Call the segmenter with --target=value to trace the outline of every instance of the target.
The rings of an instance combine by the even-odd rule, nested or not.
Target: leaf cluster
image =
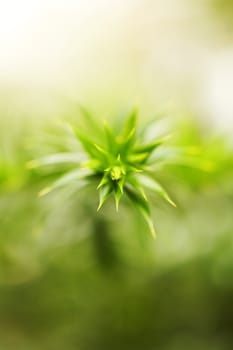
[[[156,171],[154,167],[157,162],[156,154],[157,150],[161,148],[166,141],[167,137],[156,137],[148,142],[146,139],[147,128],[138,131],[138,118],[136,110],[131,111],[118,130],[111,128],[104,122],[102,126],[98,122],[87,110],[82,107],[81,109],[87,128],[85,132],[79,125],[70,124],[65,126],[70,129],[72,137],[77,139],[82,147],[82,152],[66,152],[51,154],[45,157],[30,162],[29,166],[34,167],[52,165],[56,166],[67,164],[73,164],[74,169],[68,171],[49,186],[41,191],[39,195],[45,195],[53,190],[67,185],[73,181],[77,184],[76,188],[81,188],[96,180],[97,184],[97,190],[99,194],[99,204],[97,210],[100,210],[109,197],[113,196],[115,200],[116,210],[118,211],[120,202],[123,196],[127,196],[135,208],[140,212],[148,226],[153,236],[155,237],[155,231],[151,215],[151,211],[146,191],[153,192],[157,194],[174,206],[175,204],[162,186],[155,178]]]

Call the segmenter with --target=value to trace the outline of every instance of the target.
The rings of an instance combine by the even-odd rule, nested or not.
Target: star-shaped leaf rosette
[[[48,187],[44,188],[39,195],[43,196],[54,190],[67,185],[74,181],[77,185],[76,188],[82,188],[92,182],[96,182],[96,190],[99,196],[99,204],[97,210],[99,211],[107,200],[115,199],[116,210],[118,211],[121,199],[127,196],[133,205],[142,215],[152,235],[156,236],[149,203],[147,196],[147,191],[156,193],[172,205],[176,206],[166,191],[156,179],[156,167],[157,163],[163,164],[163,153],[160,151],[158,158],[155,153],[162,148],[168,137],[156,138],[146,142],[145,129],[137,130],[137,111],[133,110],[121,125],[115,128],[111,128],[104,122],[101,127],[96,119],[95,120],[87,110],[82,107],[82,113],[88,129],[84,132],[81,127],[71,124],[67,125],[71,131],[69,136],[78,140],[84,153],[69,151],[52,154],[42,158],[31,161],[29,166],[34,167],[50,165],[58,166],[63,165],[68,163],[74,165],[74,169],[67,171]]]

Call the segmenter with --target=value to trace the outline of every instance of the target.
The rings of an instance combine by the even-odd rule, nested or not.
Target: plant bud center
[[[122,167],[118,166],[115,166],[111,169],[110,174],[111,179],[116,181],[122,178],[122,177],[125,173],[124,169]]]

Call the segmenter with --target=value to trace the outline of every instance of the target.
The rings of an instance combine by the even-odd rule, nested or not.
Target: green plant
[[[155,237],[155,230],[152,220],[150,207],[146,192],[148,190],[157,194],[174,206],[176,206],[166,191],[156,179],[156,165],[163,164],[166,159],[166,153],[158,152],[163,146],[167,139],[167,136],[160,138],[155,138],[149,141],[147,139],[147,126],[138,131],[137,115],[137,111],[133,110],[127,117],[125,121],[116,127],[110,128],[105,122],[102,126],[98,122],[86,109],[82,108],[82,112],[87,128],[82,129],[80,125],[70,124],[65,124],[69,129],[69,137],[79,141],[83,149],[83,152],[70,150],[63,152],[55,153],[30,162],[29,167],[35,167],[49,165],[53,165],[57,168],[59,165],[72,164],[72,168],[67,171],[50,185],[42,190],[39,195],[43,196],[54,190],[67,185],[73,182],[77,185],[76,188],[80,189],[92,182],[96,182],[96,186],[99,194],[99,204],[97,210],[100,210],[103,205],[112,194],[115,199],[116,210],[118,210],[120,201],[123,196],[127,196],[135,207],[139,210],[146,222],[150,230],[151,234]]]

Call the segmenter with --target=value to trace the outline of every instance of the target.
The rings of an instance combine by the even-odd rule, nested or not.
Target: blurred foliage
[[[208,0],[211,9],[214,16],[218,21],[221,25],[221,26],[227,34],[230,34],[231,38],[232,41],[233,37],[232,38],[233,31],[233,4],[232,0]]]
[[[63,170],[56,174],[46,171],[28,170],[25,165],[36,151],[29,146],[33,140],[38,152],[42,155],[57,148],[57,142],[62,152],[71,146],[64,135],[53,133],[53,138],[48,142],[43,139],[44,129],[26,122],[14,123],[8,128],[5,119],[1,117],[0,180],[0,348],[5,350],[70,349],[149,349],[174,350],[179,349],[232,350],[233,338],[233,212],[233,152],[231,142],[225,137],[221,137],[190,118],[180,121],[174,121],[175,131],[171,141],[174,147],[181,147],[187,151],[186,162],[176,163],[171,162],[164,167],[156,169],[158,178],[170,191],[177,204],[177,209],[172,208],[164,202],[149,195],[152,205],[152,212],[159,234],[155,242],[146,233],[144,224],[138,215],[129,209],[128,203],[124,202],[120,212],[116,213],[111,202],[100,213],[96,213],[97,198],[93,197],[95,186],[77,193],[68,188],[38,199],[37,193],[51,180],[55,179]],[[151,125],[150,132],[154,132]]]
[[[182,118],[159,118],[154,125],[153,119],[140,115],[139,126],[142,130],[148,121],[147,137],[154,139],[169,131],[167,121],[173,131],[170,139],[156,154],[156,178],[167,190],[177,205],[175,209],[149,191],[147,195],[151,205],[151,213],[158,235],[156,241],[151,238],[143,221],[129,201],[123,200],[117,214],[112,200],[97,214],[98,201],[95,183],[77,192],[72,184],[39,198],[39,191],[73,168],[69,164],[30,169],[26,166],[29,160],[57,152],[79,151],[80,145],[61,124],[58,120],[81,124],[76,107],[70,105],[66,98],[57,95],[61,90],[67,96],[81,94],[86,89],[93,92],[86,99],[87,103],[95,102],[104,112],[96,115],[96,121],[102,123],[102,115],[122,101],[149,101],[149,110],[153,109],[161,89],[166,89],[165,99],[177,96],[176,91],[182,84],[182,74],[191,76],[200,88],[210,78],[206,69],[209,64],[214,77],[218,65],[225,64],[224,57],[231,54],[233,19],[233,0],[212,0],[187,2],[174,0],[163,3],[157,17],[157,5],[153,8],[153,2],[136,2],[135,9],[129,4],[129,16],[120,7],[111,19],[111,11],[97,11],[94,4],[93,18],[84,8],[82,22],[85,35],[79,35],[65,10],[59,10],[64,16],[53,17],[54,7],[45,15],[48,26],[44,28],[43,19],[38,13],[38,31],[34,34],[30,32],[28,42],[23,43],[16,32],[21,20],[21,14],[17,12],[16,25],[6,17],[2,27],[14,34],[7,39],[3,30],[3,45],[9,52],[3,52],[2,78],[0,92],[0,350],[107,350],[111,349],[134,350],[231,350],[233,346],[233,146],[231,134],[223,135],[211,125],[206,123],[205,115],[191,116],[189,112]],[[122,121],[122,114],[113,115],[106,120],[118,129]],[[213,98],[218,100],[218,93],[231,86],[222,77]],[[228,100],[219,95],[221,109],[228,108]],[[76,54],[72,43],[81,44],[81,51]],[[225,56],[215,64],[212,60],[222,52]],[[139,12],[145,8],[145,16],[139,16],[135,10],[139,3]],[[194,95],[192,106],[197,111],[198,98]],[[108,87],[104,99],[99,98],[103,93],[102,85]],[[90,128],[82,125],[88,135],[93,136]],[[205,101],[205,90],[197,88]],[[68,63],[62,64],[63,53]],[[68,35],[63,32],[65,22]],[[182,104],[187,103],[186,92]],[[172,79],[177,83],[171,89]],[[99,20],[91,26],[95,17]],[[32,38],[38,39],[31,45]]]

